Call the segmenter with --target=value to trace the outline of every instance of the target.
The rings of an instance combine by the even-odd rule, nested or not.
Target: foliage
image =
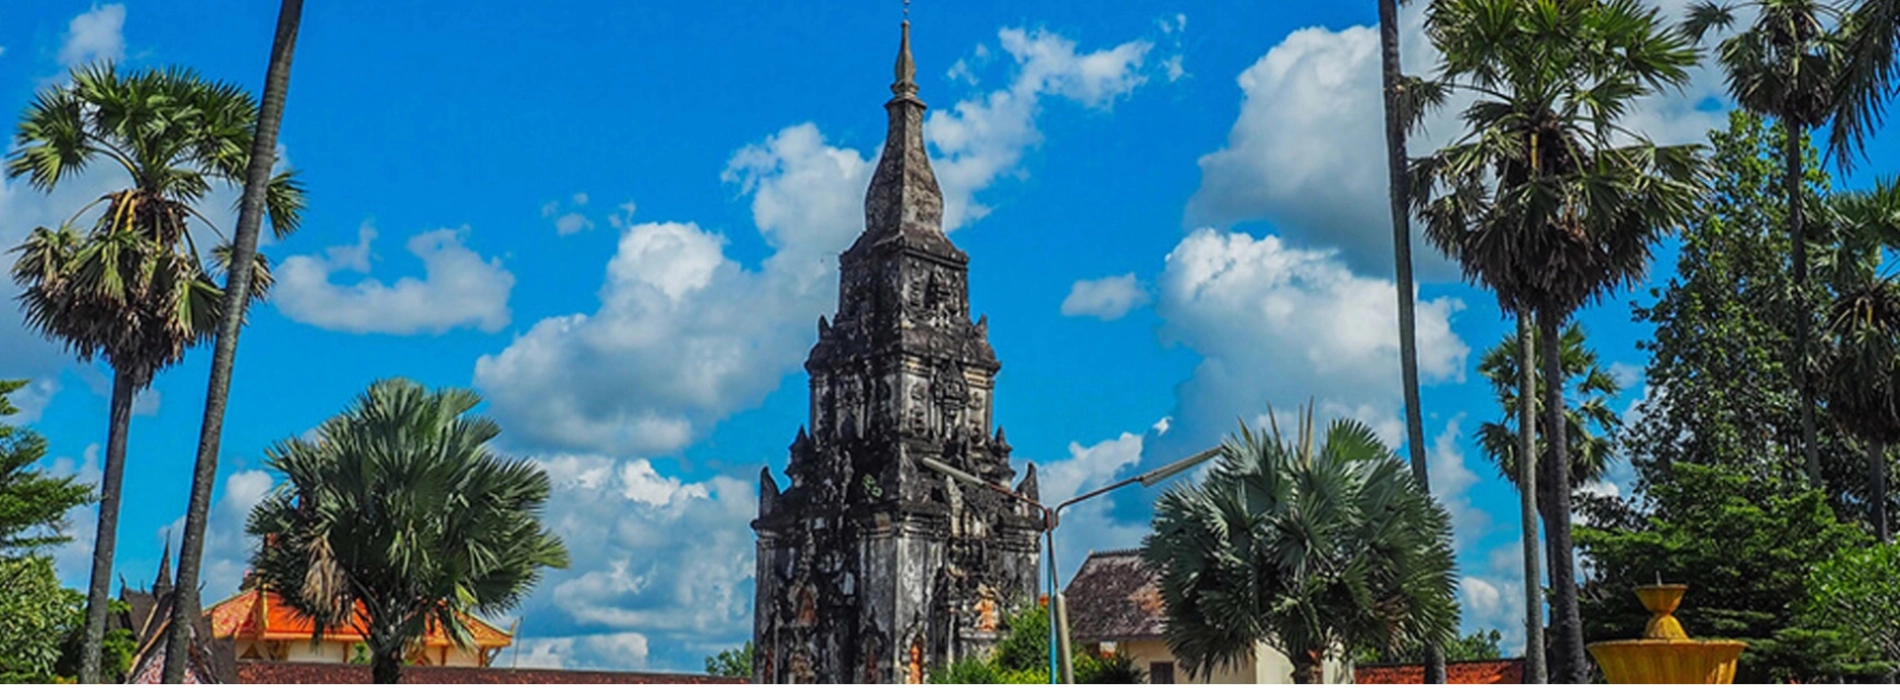
[[[1454,639],[1444,644],[1444,654],[1447,661],[1469,661],[1492,660],[1503,658],[1501,647],[1502,636],[1500,631],[1493,629],[1476,632]],[[1376,647],[1362,647],[1353,660],[1358,664],[1420,664],[1426,661],[1425,649],[1422,644],[1412,643],[1392,652]]]
[[[705,672],[710,675],[729,678],[751,678],[753,674],[754,643],[749,639],[742,646],[720,651],[716,655],[705,657]]]
[[[1016,671],[1040,669],[1046,671],[1050,661],[1050,624],[1047,606],[1025,606],[1020,610],[1010,615],[1006,621],[1007,634],[997,643],[994,654],[997,665],[1004,670]]]
[[[1084,653],[1077,653],[1074,662],[1074,676],[1077,684],[1142,684],[1146,682],[1146,673],[1138,668],[1132,659],[1118,651],[1106,656]]]
[[[534,462],[498,456],[487,446],[501,431],[493,419],[466,415],[481,402],[476,392],[463,389],[426,390],[412,381],[398,379],[375,382],[348,410],[318,426],[315,437],[283,440],[267,451],[267,464],[288,480],[254,508],[246,530],[264,541],[253,561],[254,570],[294,607],[315,619],[317,635],[346,623],[358,603],[365,608],[376,682],[397,682],[404,649],[430,629],[441,629],[459,644],[470,642],[465,613],[500,614],[515,606],[539,580],[542,568],[567,566],[567,549],[538,519],[550,493],[550,479]]]
[[[1565,395],[1577,398],[1578,404],[1565,406],[1572,489],[1599,480],[1619,451],[1614,433],[1621,428],[1621,418],[1608,404],[1623,388],[1599,363],[1596,352],[1588,347],[1582,325],[1573,322],[1564,329],[1560,341],[1560,365],[1565,378]],[[1481,424],[1477,436],[1481,450],[1498,466],[1500,474],[1513,484],[1518,483],[1516,418],[1519,414],[1518,392],[1519,382],[1518,339],[1514,333],[1506,336],[1480,358],[1479,371],[1490,383],[1503,414],[1503,420]],[[1537,387],[1533,401],[1538,416],[1542,417],[1542,377],[1533,377]],[[1537,442],[1540,464],[1547,458],[1541,436],[1549,431],[1539,429]]]
[[[1203,483],[1173,487],[1156,503],[1153,532],[1145,539],[1145,557],[1158,572],[1167,621],[1166,641],[1186,672],[1205,677],[1217,667],[1235,667],[1252,653],[1255,641],[1266,641],[1296,659],[1295,680],[1312,683],[1318,679],[1318,658],[1330,649],[1368,644],[1390,646],[1451,638],[1458,622],[1448,516],[1413,479],[1407,467],[1362,424],[1347,420],[1333,422],[1317,443],[1308,411],[1295,437],[1247,430],[1224,444],[1219,462]]]
[[[0,422],[0,556],[7,556],[65,542],[71,539],[61,532],[65,513],[72,508],[93,502],[91,486],[78,482],[75,476],[52,477],[30,467],[45,455],[46,441],[34,432]],[[17,410],[8,399],[8,395],[26,385],[26,381],[0,381],[0,418],[16,414]]]
[[[82,622],[84,595],[60,586],[50,558],[34,556],[23,558],[0,558],[0,630],[0,683],[48,683],[55,679],[56,665],[61,654],[60,643]]]
[[[1865,643],[1884,662],[1882,671],[1890,673],[1900,665],[1900,545],[1887,544],[1864,548],[1847,549],[1816,565],[1809,574],[1806,583],[1808,597],[1801,609],[1801,618],[1809,627],[1845,630],[1851,638]]]
[[[101,675],[104,682],[122,682],[130,672],[138,641],[131,630],[121,627],[106,630],[102,640],[101,649],[102,656]],[[76,621],[68,636],[61,641],[61,654],[55,670],[60,679],[75,679],[79,674],[83,645],[83,631],[80,622]],[[113,599],[108,601],[107,609],[110,616],[126,616],[131,609],[124,601]]]
[[[1797,614],[1797,603],[1811,599],[1807,575],[1815,562],[1867,545],[1868,537],[1858,526],[1837,521],[1821,492],[1805,487],[1805,480],[1733,469],[1683,463],[1654,475],[1646,487],[1653,509],[1630,529],[1578,527],[1577,544],[1592,563],[1582,602],[1586,638],[1591,641],[1628,638],[1641,632],[1648,616],[1631,591],[1635,586],[1660,581],[1688,584],[1690,593],[1677,615],[1693,637],[1740,639],[1750,644],[1741,661],[1737,682],[1810,681],[1858,671],[1840,665],[1838,630],[1803,625]]]

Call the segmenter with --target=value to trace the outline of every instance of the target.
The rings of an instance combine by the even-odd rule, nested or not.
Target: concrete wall
[[[1130,658],[1145,674],[1155,662],[1175,664],[1174,679],[1175,684],[1291,684],[1293,665],[1287,656],[1265,644],[1257,644],[1252,660],[1238,668],[1216,669],[1209,678],[1191,678],[1180,667],[1162,639],[1139,639],[1120,642],[1114,645],[1115,650]],[[1351,665],[1329,658],[1323,665],[1324,682],[1330,684],[1353,683],[1353,676]]]

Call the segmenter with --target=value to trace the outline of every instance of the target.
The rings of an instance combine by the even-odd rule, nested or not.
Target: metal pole
[[[1056,613],[1056,590],[1057,580],[1055,564],[1053,532],[1055,523],[1045,508],[1046,526],[1045,533],[1048,555],[1048,582],[1050,589],[1046,604],[1050,626],[1049,647],[1050,659],[1049,684],[1060,684],[1059,643],[1056,634],[1058,627],[1058,619]]]

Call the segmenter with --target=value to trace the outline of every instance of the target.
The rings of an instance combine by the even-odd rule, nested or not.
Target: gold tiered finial
[[[892,87],[893,93],[899,96],[914,97],[917,93],[917,86],[915,82],[915,67],[910,50],[908,12],[909,0],[904,2],[904,14],[905,18],[902,23],[902,37],[900,45],[900,49],[895,68],[896,83]]]

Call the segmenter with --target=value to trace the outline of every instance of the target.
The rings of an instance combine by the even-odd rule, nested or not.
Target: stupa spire
[[[901,24],[901,39],[895,67],[896,82],[892,86],[894,97],[886,103],[889,120],[886,140],[865,199],[865,238],[874,243],[901,237],[917,241],[941,241],[941,245],[948,245],[942,228],[943,199],[938,182],[930,165],[923,134],[925,103],[919,99],[915,78],[916,70],[910,47],[909,23],[907,19]]]

